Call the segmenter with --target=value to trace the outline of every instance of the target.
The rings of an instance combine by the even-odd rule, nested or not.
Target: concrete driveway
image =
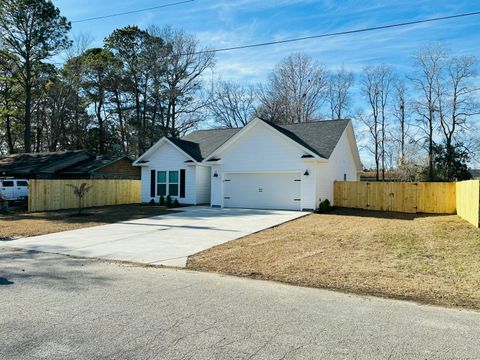
[[[112,224],[21,239],[10,241],[4,245],[18,248],[77,256],[184,267],[186,263],[187,257],[216,245],[304,216],[307,213],[288,211],[237,209],[221,209],[205,207],[189,207],[156,217],[129,221]]]
[[[480,359],[480,314],[476,312],[421,305],[409,302],[343,294],[335,292],[184,270],[150,268],[120,265],[92,259],[76,259],[54,254],[4,251],[0,250],[0,359],[46,359],[50,360],[89,359],[121,360],[150,359],[240,360],[363,359],[367,360],[386,359]]]

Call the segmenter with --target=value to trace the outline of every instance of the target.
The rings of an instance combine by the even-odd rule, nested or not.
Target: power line
[[[187,55],[193,55],[205,53],[213,53],[230,51],[251,48],[267,46],[279,44],[296,42],[314,39],[331,37],[368,32],[387,29],[410,26],[413,25],[441,21],[446,20],[480,15],[480,11],[472,12],[440,17],[431,18],[413,21],[366,28],[335,32],[289,39],[274,41],[253,44],[243,45],[202,51],[191,53],[181,54],[178,56]]]
[[[194,2],[196,0],[184,0],[186,1],[181,1],[173,3],[166,4],[153,7],[140,9],[136,10],[127,11],[125,12],[112,14],[95,17],[78,20],[72,21],[70,22],[74,23],[78,23],[96,20],[109,18],[114,17],[131,14],[142,12],[159,9],[162,8],[170,7],[183,4]]]

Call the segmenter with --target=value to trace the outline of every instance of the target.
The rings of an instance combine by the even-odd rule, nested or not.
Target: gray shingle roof
[[[328,120],[326,121],[315,121],[311,122],[294,124],[278,125],[268,122],[266,123],[314,153],[328,160],[350,120]],[[235,129],[223,129],[203,130],[195,131],[180,139],[176,139],[170,138],[170,140],[197,161],[201,161],[210,155],[233,136],[241,130],[240,127]]]
[[[9,155],[2,159],[0,159],[0,172],[9,172],[21,174],[53,173],[59,170],[93,157],[94,156],[85,151],[81,150],[77,150],[73,151],[66,151],[37,153],[22,153]]]
[[[235,129],[225,129],[203,130],[195,131],[180,139],[169,139],[173,142],[197,161],[201,161],[207,157],[222,145],[234,135],[242,129],[240,127]]]
[[[84,174],[86,173],[93,172],[98,169],[102,168],[117,161],[121,160],[126,159],[133,162],[134,161],[125,155],[115,156],[101,155],[86,160],[69,167],[65,169],[61,170],[61,173],[68,174],[80,173]]]

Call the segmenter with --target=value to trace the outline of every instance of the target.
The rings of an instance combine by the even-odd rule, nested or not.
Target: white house
[[[169,195],[184,204],[209,204],[216,207],[236,207],[247,208],[303,210],[316,208],[320,200],[328,199],[333,203],[333,182],[337,180],[358,180],[362,168],[351,120],[340,120],[318,121],[298,124],[276,125],[256,118],[246,126],[238,129],[223,129],[195,131],[180,139],[163,137],[145,153],[135,161],[134,165],[142,167],[142,202],[148,202],[152,199],[158,201],[160,196]]]

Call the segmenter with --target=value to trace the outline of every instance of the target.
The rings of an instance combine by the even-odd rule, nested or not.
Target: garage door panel
[[[279,209],[300,210],[301,202],[301,182],[299,173],[247,173],[243,174],[226,174],[224,182],[224,207],[231,207],[256,208],[263,209]]]

